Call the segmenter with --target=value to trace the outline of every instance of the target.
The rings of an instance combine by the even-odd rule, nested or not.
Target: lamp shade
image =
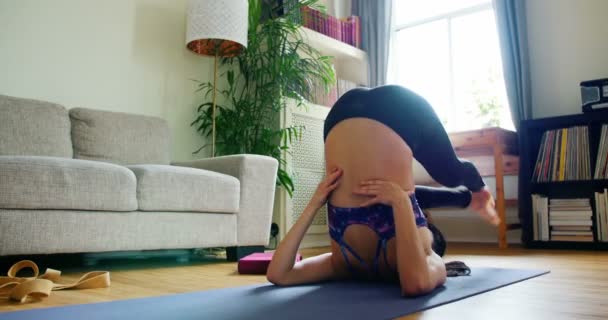
[[[247,46],[248,20],[248,0],[190,0],[188,5],[187,20],[187,24],[186,45],[188,49],[196,53],[204,55],[234,56],[240,53],[243,48]]]

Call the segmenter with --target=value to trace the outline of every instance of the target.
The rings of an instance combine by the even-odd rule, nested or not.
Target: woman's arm
[[[319,185],[311,200],[296,223],[292,227],[276,249],[267,272],[267,279],[274,284],[283,286],[322,281],[330,279],[336,274],[331,261],[331,253],[328,253],[305,259],[299,262],[295,262],[297,251],[305,234],[312,222],[318,210],[325,204],[330,193],[338,186],[342,173],[342,169],[334,169]]]
[[[412,207],[409,197],[405,196],[398,200],[393,205],[393,210],[395,225],[397,260],[397,264],[402,291],[402,295],[411,296],[422,295],[428,293],[444,283],[446,278],[446,273],[445,266],[442,259],[429,248],[428,251],[423,244],[418,226],[416,225]]]
[[[426,294],[445,282],[446,272],[442,259],[431,250],[423,245],[419,230],[416,224],[412,206],[407,192],[395,183],[382,180],[371,180],[362,182],[356,193],[374,197],[361,205],[366,206],[379,203],[392,206],[394,217],[396,237],[397,267],[403,296],[414,296]]]

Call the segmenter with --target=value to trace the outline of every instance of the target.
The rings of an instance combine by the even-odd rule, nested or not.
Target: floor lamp
[[[248,19],[248,0],[190,0],[188,4],[186,44],[187,48],[193,52],[202,55],[210,56],[214,57],[214,71],[212,103],[212,151],[211,156],[215,157],[216,123],[216,91],[218,60],[219,57],[232,57],[238,55],[247,45]]]

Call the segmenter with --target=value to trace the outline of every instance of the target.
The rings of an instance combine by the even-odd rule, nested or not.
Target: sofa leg
[[[227,260],[233,262],[237,261],[243,257],[253,253],[264,252],[265,248],[264,246],[239,246],[235,247],[226,247]]]

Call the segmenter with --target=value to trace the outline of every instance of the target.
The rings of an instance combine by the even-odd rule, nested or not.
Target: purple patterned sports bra
[[[355,272],[346,253],[346,249],[364,266],[371,269],[365,262],[343,239],[344,234],[347,227],[354,224],[366,225],[377,233],[379,239],[373,265],[374,272],[379,273],[378,264],[381,251],[383,252],[386,265],[388,266],[386,251],[386,247],[388,240],[395,236],[395,229],[393,211],[391,206],[379,204],[366,207],[360,207],[348,208],[336,207],[328,203],[328,220],[330,237],[339,244],[342,253],[350,271]],[[427,220],[419,206],[414,193],[410,197],[412,204],[417,227],[427,227]]]

